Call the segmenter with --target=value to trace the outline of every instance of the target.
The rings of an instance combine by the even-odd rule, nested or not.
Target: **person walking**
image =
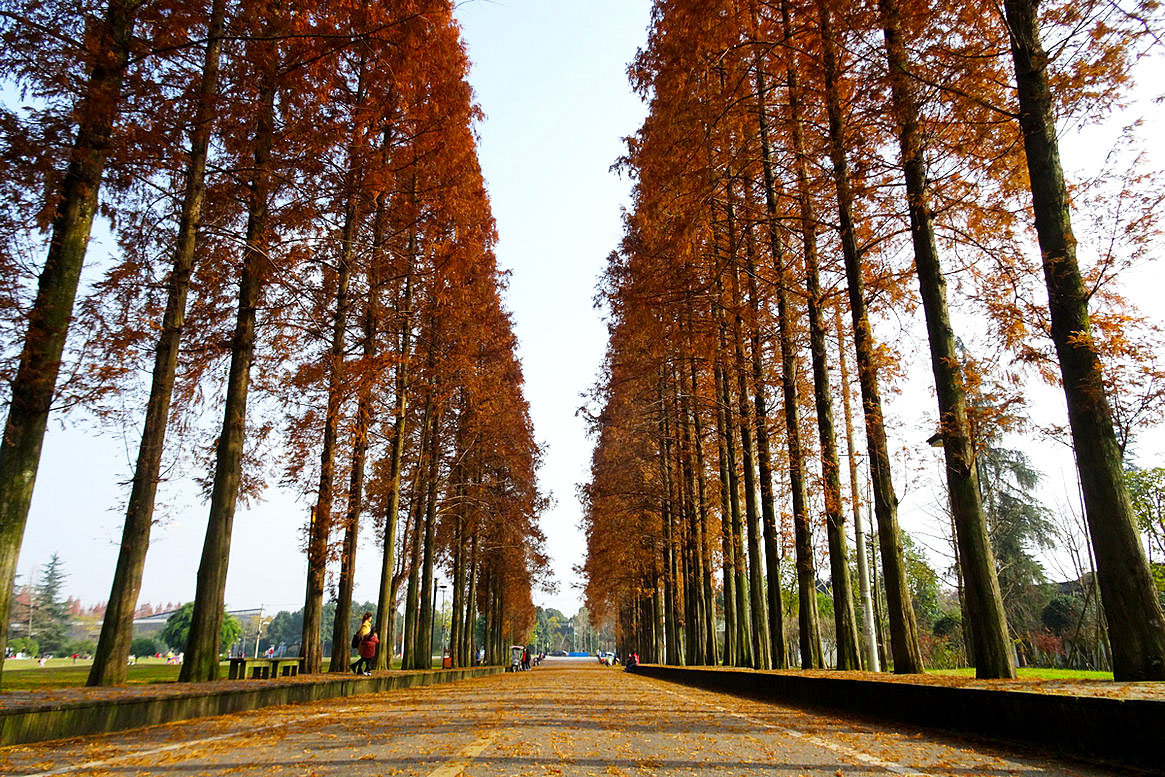
[[[357,672],[357,666],[362,664],[363,658],[360,654],[360,648],[362,643],[372,631],[372,612],[364,612],[361,622],[356,633],[354,634],[351,647],[356,650],[358,656],[357,660],[350,665],[350,669],[354,672]]]
[[[358,649],[360,657],[352,668],[355,673],[367,676],[371,674],[370,670],[373,666],[379,640],[377,632],[373,630],[364,637],[361,641]]]

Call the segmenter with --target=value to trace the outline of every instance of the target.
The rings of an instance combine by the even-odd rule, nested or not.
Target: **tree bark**
[[[967,608],[974,634],[976,675],[980,678],[1014,678],[1015,672],[1005,614],[980,496],[977,468],[966,408],[961,362],[956,347],[946,299],[946,285],[935,240],[918,112],[907,71],[907,57],[897,0],[879,0],[892,98],[906,189],[916,267],[927,325],[932,367],[938,401],[949,499],[956,529],[966,593]]]
[[[751,618],[751,646],[754,669],[773,669],[770,639],[783,643],[783,633],[770,634],[770,622],[765,593],[765,580],[762,572],[761,543],[757,528],[756,479],[752,430],[752,408],[748,400],[747,378],[741,317],[742,300],[734,260],[729,277],[732,284],[733,328],[739,421],[744,475],[745,507],[749,568],[749,586]]]
[[[1113,428],[1111,409],[1103,385],[1101,360],[1090,334],[1088,295],[1079,270],[1068,199],[1059,153],[1052,98],[1046,70],[1048,60],[1039,35],[1038,3],[1033,0],[1005,0],[1004,9],[1009,30],[1036,227],[1048,292],[1052,337],[1057,351],[1088,524],[1096,558],[1097,576],[1109,629],[1115,680],[1165,680],[1165,619],[1133,521],[1130,499],[1123,477],[1121,454]]]
[[[408,368],[411,356],[412,312],[412,266],[416,251],[416,234],[414,230],[410,235],[404,281],[404,289],[398,313],[402,317],[399,339],[399,357],[395,377],[395,404],[390,466],[389,503],[385,512],[384,538],[376,620],[376,629],[381,635],[392,634],[395,623],[396,604],[395,567],[395,546],[400,499],[404,441],[406,432],[409,382]],[[382,640],[375,659],[375,670],[390,669],[392,654],[392,640]]]
[[[330,672],[346,672],[349,666],[349,634],[360,516],[363,510],[363,485],[373,412],[373,394],[378,372],[375,368],[377,357],[377,336],[379,332],[381,304],[380,296],[381,282],[378,264],[380,257],[375,249],[367,273],[367,297],[363,319],[362,356],[363,364],[359,381],[357,408],[341,563],[336,611],[334,620]],[[379,244],[383,234],[384,198],[378,198],[376,213],[373,218],[373,245]],[[380,640],[392,646],[391,628],[385,631],[377,630]]]
[[[345,210],[337,272],[336,303],[329,360],[327,397],[316,508],[309,536],[302,645],[303,661],[302,672],[309,674],[320,673],[322,666],[321,623],[324,587],[332,522],[331,517],[335,474],[336,442],[340,418],[340,407],[344,391],[344,358],[346,347],[349,292],[354,236],[360,217],[357,188],[360,176],[357,166],[355,137],[361,133],[357,126],[350,148]],[[335,619],[334,632],[342,638],[333,642],[333,654],[340,653],[343,660],[334,662],[334,671],[342,671],[346,666],[348,615],[350,608],[350,598],[345,604],[344,620]],[[361,83],[356,90],[358,94],[363,91]],[[338,605],[336,615],[342,614]]]
[[[693,439],[694,444],[698,518],[697,529],[697,550],[700,561],[702,594],[705,664],[714,666],[718,661],[717,650],[715,597],[712,578],[713,561],[708,538],[708,502],[706,476],[706,465],[703,447],[704,431],[700,411],[695,399],[698,395],[698,387],[695,357],[689,355],[689,385],[692,399],[692,412],[694,432]]]
[[[849,474],[850,497],[855,533],[855,544],[856,562],[859,579],[859,593],[862,604],[863,621],[862,640],[862,652],[866,671],[880,671],[878,656],[871,582],[868,566],[867,555],[861,517],[861,502],[858,482],[859,472],[851,406],[850,378],[847,366],[845,341],[841,313],[841,305],[837,303],[834,307],[834,323],[837,334],[840,380],[841,384]]]
[[[198,573],[189,639],[179,679],[183,682],[211,681],[219,677],[219,645],[232,526],[240,486],[250,368],[254,356],[256,312],[269,269],[267,253],[267,224],[273,162],[271,153],[275,127],[276,64],[269,61],[259,92],[259,110],[254,137],[254,164],[235,333],[233,338],[222,429],[216,448],[216,463],[206,535]]]
[[[795,311],[789,301],[788,278],[783,244],[780,238],[766,103],[767,90],[762,60],[758,57],[755,66],[758,124],[769,243],[777,278],[778,340],[782,366],[781,378],[786,430],[785,431],[793,506],[796,570],[799,603],[798,614],[798,635],[802,668],[822,668],[823,662],[816,595],[816,574],[812,551],[812,542],[804,480],[804,465],[800,434],[800,416],[795,343],[793,333]],[[779,579],[775,560],[769,560],[769,609],[781,607]],[[775,518],[770,530],[766,518],[766,558],[780,549],[776,539]],[[754,382],[760,374],[759,339],[754,336]],[[783,641],[778,655],[774,647],[774,666],[782,668],[786,665]],[[750,258],[748,273],[750,296],[755,293],[755,271]]]
[[[7,640],[13,582],[40,459],[43,440],[92,225],[98,206],[98,196],[120,103],[123,79],[129,59],[139,0],[110,0],[99,29],[95,31],[91,67],[85,90],[77,109],[78,129],[59,194],[46,261],[41,273],[12,392],[0,453],[0,667],[2,671]]]
[[[836,45],[825,2],[818,0],[820,15],[825,86],[824,93],[829,120],[829,144],[839,211],[839,229],[846,269],[855,351],[863,404],[874,507],[878,525],[895,673],[922,673],[923,663],[906,575],[897,516],[897,499],[894,492],[885,432],[876,362],[876,349],[866,307],[863,271],[855,234],[852,213],[853,196],[850,186],[838,82],[840,78],[836,58]]]
[[[465,605],[465,624],[463,649],[464,653],[463,665],[467,666],[477,663],[475,650],[478,608],[477,601],[477,591],[480,574],[478,555],[478,530],[475,526],[472,534],[470,548],[470,561],[468,573],[468,592]]]
[[[190,153],[172,268],[167,286],[167,304],[156,349],[151,386],[114,577],[87,686],[121,685],[126,682],[135,610],[148,549],[177,364],[204,192],[207,157],[214,118],[226,0],[213,0],[208,21],[207,40],[195,111],[191,124]]]
[[[434,558],[435,554],[434,533],[436,528],[438,485],[440,474],[440,434],[442,407],[429,393],[432,404],[430,428],[426,490],[426,508],[424,514],[424,532],[422,552],[421,598],[415,656],[420,662],[417,668],[428,669],[432,667],[432,633],[434,621]]]
[[[729,492],[730,480],[726,436],[725,404],[722,400],[724,376],[720,365],[721,355],[718,350],[714,372],[716,391],[717,425],[717,446],[720,482],[722,575],[725,607],[724,619],[725,627],[723,662],[725,666],[740,666],[740,658],[736,636],[737,626],[736,592],[736,556],[732,533],[732,507]]]
[[[823,297],[820,286],[816,225],[803,132],[802,95],[795,61],[791,61],[786,70],[790,127],[795,160],[803,251],[804,255],[811,358],[818,432],[821,447],[822,477],[832,588],[837,656],[836,669],[851,670],[860,668],[847,545],[841,503],[841,488],[830,382],[828,372],[825,329],[822,313]],[[793,34],[787,0],[781,0],[782,21],[786,37],[791,39]],[[787,55],[795,57],[795,47]]]

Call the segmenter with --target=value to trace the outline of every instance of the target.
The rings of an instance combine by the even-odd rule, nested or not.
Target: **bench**
[[[279,677],[293,677],[298,675],[303,657],[250,658],[246,657],[230,657],[229,679],[273,679]],[[248,664],[251,670],[248,676]]]

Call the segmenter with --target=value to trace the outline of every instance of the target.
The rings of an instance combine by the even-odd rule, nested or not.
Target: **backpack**
[[[358,632],[353,635],[351,646],[354,649],[358,649],[360,645],[361,640],[359,632]]]

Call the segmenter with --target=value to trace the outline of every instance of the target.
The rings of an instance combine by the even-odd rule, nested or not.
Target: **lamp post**
[[[254,658],[258,658],[258,653],[260,637],[263,623],[263,613],[265,605],[261,604],[257,618],[257,623],[255,639]],[[242,654],[245,656],[245,647]]]

